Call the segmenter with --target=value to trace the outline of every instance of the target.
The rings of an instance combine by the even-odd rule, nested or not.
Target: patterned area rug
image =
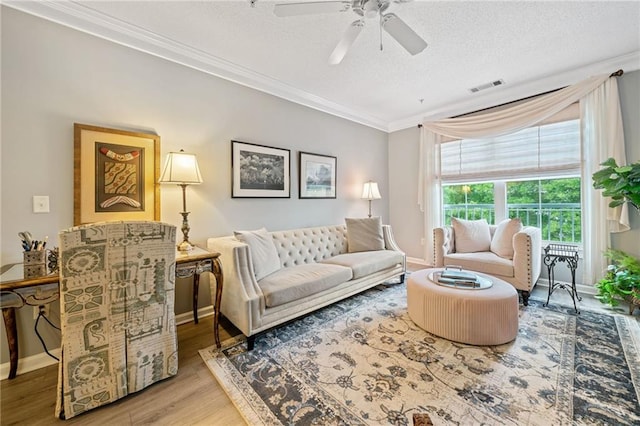
[[[406,313],[406,289],[404,285],[380,286],[312,314],[258,337],[254,351],[247,352],[244,338],[230,339],[220,351],[213,347],[201,351],[200,355],[250,425],[309,425],[410,424],[414,414],[428,414],[434,425],[466,425],[489,424],[521,425],[640,424],[639,386],[640,382],[640,328],[637,317],[615,316],[585,311],[575,316],[572,308],[556,307],[543,308],[539,302],[531,301],[528,307],[520,307],[519,333],[515,341],[501,346],[478,347],[455,343],[431,335],[415,325]]]

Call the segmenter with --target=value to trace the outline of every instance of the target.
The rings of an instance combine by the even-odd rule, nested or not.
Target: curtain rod
[[[533,98],[539,96],[544,95],[560,90],[565,87],[555,89],[545,92],[530,96],[519,99],[501,104],[493,106],[466,113],[451,117],[449,118],[457,118],[465,116],[471,114],[488,110],[494,108],[503,106]],[[610,75],[610,77],[619,77],[623,75],[624,71],[620,69]],[[422,124],[418,124],[418,128],[422,128]]]

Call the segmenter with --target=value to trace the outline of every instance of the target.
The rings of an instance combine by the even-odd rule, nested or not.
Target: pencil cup
[[[27,251],[23,252],[24,278],[34,278],[44,276],[47,274],[46,261],[46,250],[34,250],[32,251]]]

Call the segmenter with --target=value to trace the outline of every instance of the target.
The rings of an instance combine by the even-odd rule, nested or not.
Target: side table
[[[576,299],[581,302],[582,298],[577,294],[575,275],[579,259],[577,246],[561,244],[548,244],[544,249],[544,254],[543,263],[547,266],[549,281],[549,288],[547,300],[543,305],[544,307],[548,306],[550,297],[557,288],[561,288],[567,290],[572,298],[574,308],[577,314],[581,313],[576,306]],[[559,283],[555,281],[554,269],[557,262],[566,262],[568,268],[570,269],[572,280],[570,287],[564,283]]]
[[[16,317],[16,310],[26,306],[43,306],[59,299],[58,281],[59,277],[57,273],[35,278],[23,278],[24,267],[21,263],[3,265],[0,269],[0,305],[4,322],[9,353],[10,365],[8,379],[16,378],[18,363],[18,333]]]
[[[176,278],[188,278],[193,277],[193,297],[192,304],[194,322],[198,325],[198,304],[199,282],[201,273],[206,272],[211,272],[214,276],[216,280],[216,292],[215,296],[213,329],[216,345],[219,349],[221,346],[218,327],[223,284],[223,279],[222,266],[219,258],[221,253],[207,251],[195,246],[193,250],[186,252],[176,252]]]

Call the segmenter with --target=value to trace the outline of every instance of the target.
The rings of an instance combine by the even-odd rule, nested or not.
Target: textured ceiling
[[[444,1],[419,1],[391,4],[388,11],[396,14],[430,44],[422,53],[412,56],[384,31],[381,36],[384,50],[380,51],[380,31],[377,19],[367,20],[366,26],[340,65],[328,65],[327,59],[348,25],[359,17],[352,12],[278,18],[273,12],[275,2],[258,0],[253,8],[248,1],[85,1],[35,5],[9,1],[8,5],[166,57],[277,95],[384,130],[393,130],[416,124],[424,117],[437,117],[458,114],[554,89],[603,72],[612,72],[621,66],[626,72],[640,68],[640,1],[611,2],[553,1],[534,2]],[[471,94],[469,88],[502,78],[506,85]]]

